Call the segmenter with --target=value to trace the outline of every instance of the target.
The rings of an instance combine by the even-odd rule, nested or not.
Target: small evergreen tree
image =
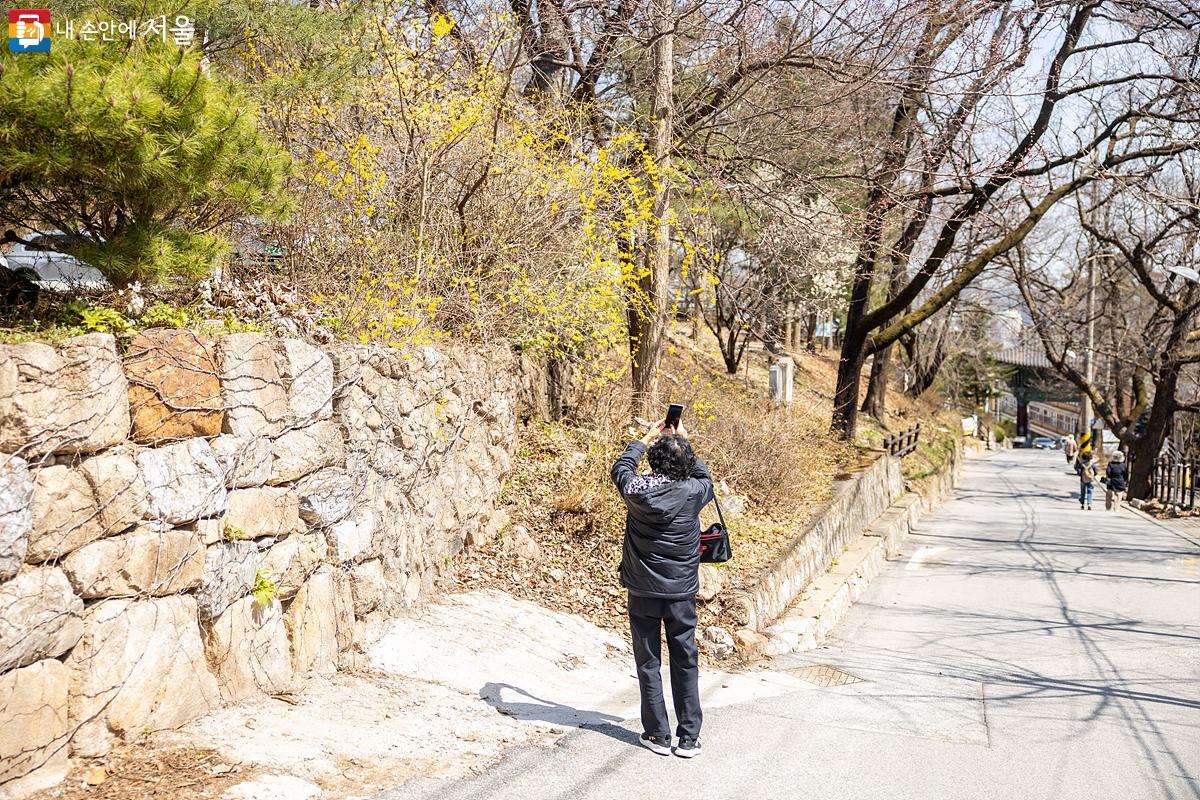
[[[0,58],[0,224],[34,228],[55,227],[66,233],[67,251],[97,267],[117,287],[135,280],[175,283],[205,275],[228,246],[220,232],[223,226],[246,215],[273,219],[284,212],[281,189],[290,159],[260,128],[257,111],[237,86],[208,70],[199,52],[146,38],[124,43],[57,39],[50,54],[6,54]]]

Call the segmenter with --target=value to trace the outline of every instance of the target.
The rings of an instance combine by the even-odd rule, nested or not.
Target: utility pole
[[[1087,273],[1088,291],[1086,304],[1087,324],[1087,339],[1085,355],[1085,373],[1086,381],[1089,386],[1094,385],[1095,313],[1096,276],[1095,271],[1095,255],[1090,255],[1087,260]],[[1090,447],[1094,458],[1099,458],[1102,453],[1102,443],[1096,435],[1097,431],[1092,429],[1093,408],[1090,394],[1084,391],[1081,404],[1082,410],[1079,430],[1090,436]]]

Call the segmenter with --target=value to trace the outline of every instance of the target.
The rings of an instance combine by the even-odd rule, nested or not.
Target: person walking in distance
[[[1105,481],[1106,490],[1105,497],[1105,508],[1110,511],[1120,509],[1128,485],[1128,466],[1125,462],[1125,454],[1118,450],[1113,456],[1106,468]]]
[[[1092,509],[1094,486],[1096,479],[1096,471],[1091,452],[1084,452],[1080,456],[1074,468],[1080,479],[1080,491],[1079,495],[1081,510],[1085,508],[1088,510]]]
[[[619,570],[621,584],[628,590],[628,612],[641,699],[642,745],[663,756],[672,754],[672,739],[660,675],[662,631],[665,627],[670,663],[670,682],[677,721],[675,755],[689,759],[699,754],[702,716],[698,685],[698,652],[695,637],[697,620],[696,595],[699,590],[699,512],[713,497],[713,480],[703,461],[695,455],[683,426],[667,429],[665,421],[655,424],[641,440],[631,442],[612,467],[611,476],[627,508],[622,558]],[[651,473],[639,475],[637,471],[642,457],[647,455]]]
[[[1074,461],[1078,452],[1078,445],[1075,440],[1073,434],[1068,434],[1063,445],[1063,449],[1067,464],[1071,465]]]

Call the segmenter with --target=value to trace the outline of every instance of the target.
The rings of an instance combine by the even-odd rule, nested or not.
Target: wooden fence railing
[[[1196,460],[1178,460],[1162,458],[1156,460],[1154,469],[1151,476],[1151,495],[1166,505],[1175,505],[1190,509],[1195,508],[1198,473]]]
[[[918,444],[921,426],[919,425],[896,434],[891,434],[884,437],[883,444],[884,449],[890,454],[901,458],[915,451]]]

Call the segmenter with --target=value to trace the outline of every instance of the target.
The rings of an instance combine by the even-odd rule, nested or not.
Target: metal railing
[[[916,450],[918,444],[921,426],[920,424],[899,433],[886,435],[883,440],[883,448],[891,455],[902,458]]]
[[[1178,460],[1167,458],[1161,458],[1156,460],[1151,477],[1151,495],[1164,504],[1178,506],[1189,509],[1196,508],[1197,472],[1197,460]]]

